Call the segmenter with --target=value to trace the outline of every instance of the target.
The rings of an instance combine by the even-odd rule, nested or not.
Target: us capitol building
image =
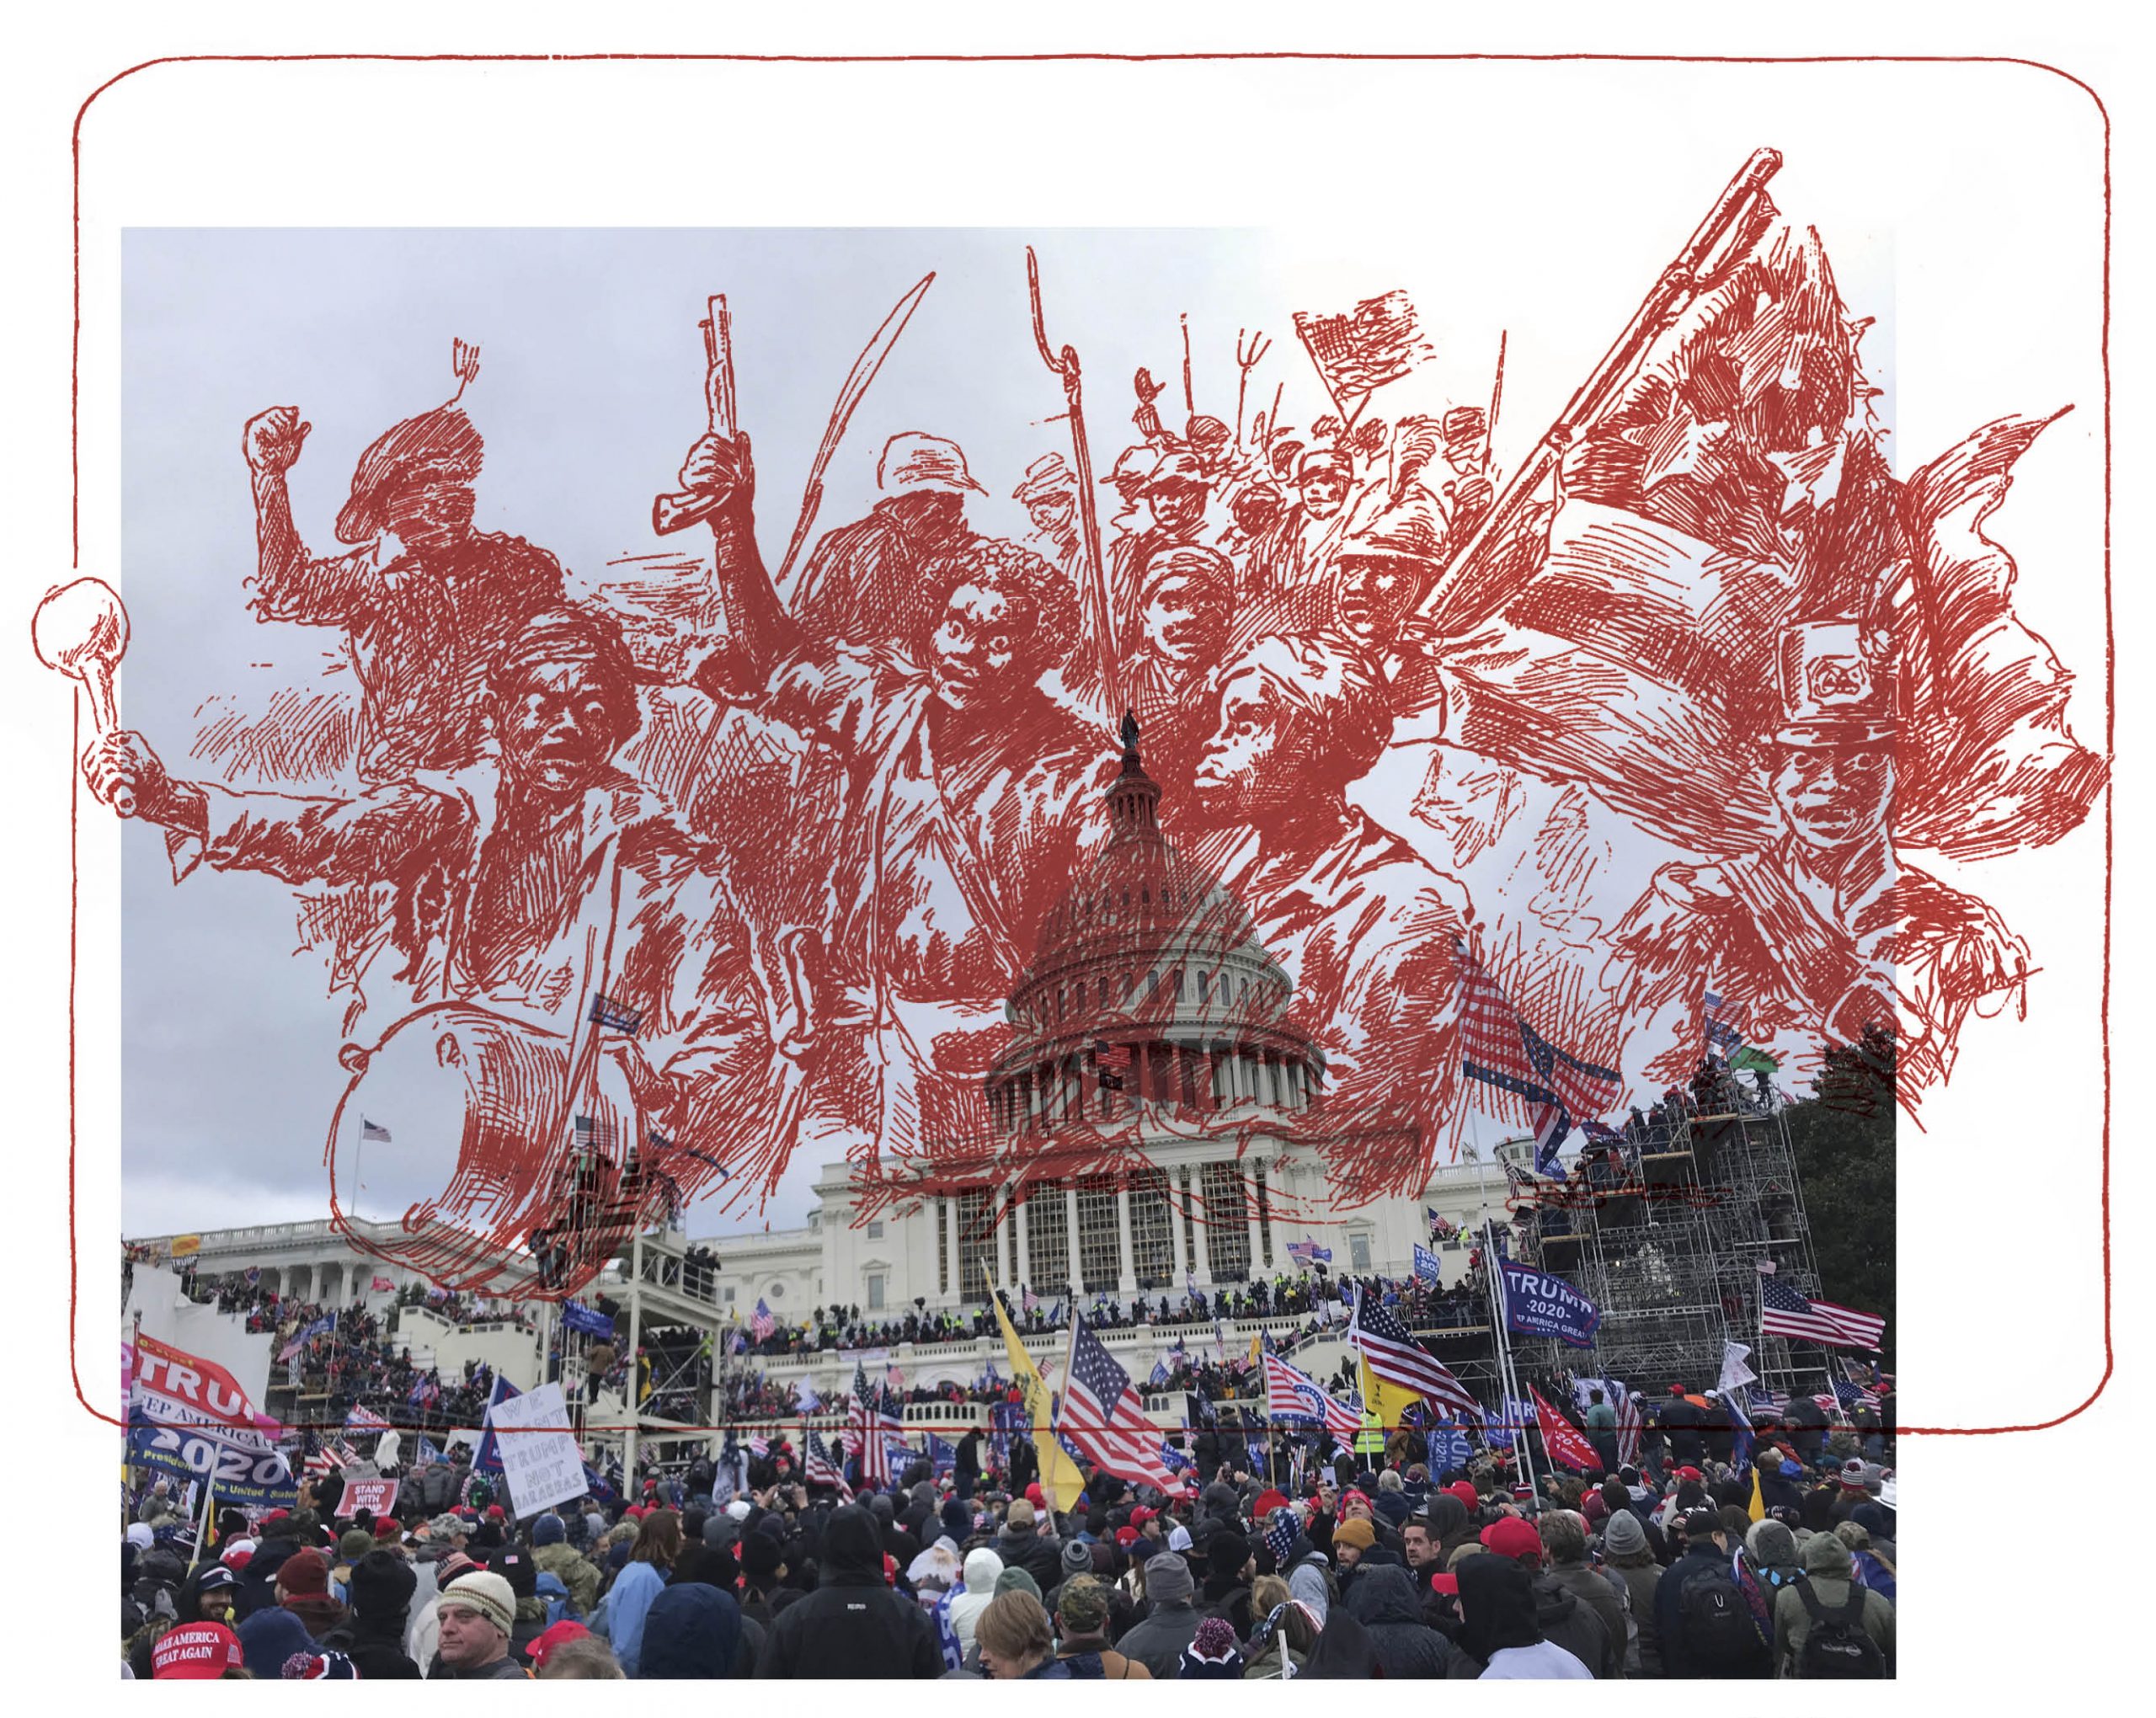
[[[985,1081],[991,1133],[970,1155],[937,1155],[931,1177],[863,1208],[848,1163],[825,1166],[805,1228],[697,1239],[676,1228],[648,1231],[641,1246],[642,1327],[696,1326],[723,1338],[761,1302],[782,1326],[803,1325],[816,1307],[857,1306],[866,1322],[982,1308],[991,1284],[1049,1309],[1059,1297],[1161,1299],[1302,1270],[1290,1244],[1330,1248],[1331,1272],[1405,1278],[1432,1230],[1426,1207],[1464,1230],[1506,1210],[1503,1162],[1532,1148],[1516,1139],[1497,1147],[1498,1163],[1466,1161],[1437,1171],[1417,1192],[1350,1206],[1336,1203],[1321,1153],[1331,1134],[1322,1105],[1324,1051],[1290,1020],[1291,984],[1242,905],[1177,851],[1160,828],[1161,789],[1141,767],[1135,723],[1125,718],[1122,770],[1106,795],[1108,833],[1045,920],[1036,952],[1006,1006],[1014,1036]],[[184,1239],[205,1273],[260,1269],[264,1284],[309,1297],[388,1302],[412,1273],[362,1257],[325,1221],[213,1231]],[[970,1382],[1003,1347],[971,1337],[890,1348],[911,1383]],[[826,1398],[847,1387],[856,1356],[835,1352],[750,1362],[780,1383],[808,1377]],[[1141,1376],[1190,1326],[1113,1331],[1118,1362]],[[446,1358],[465,1346],[411,1307],[400,1309],[400,1334]],[[1447,1287],[1466,1273],[1470,1244],[1455,1235],[1436,1247]],[[495,1346],[488,1357],[520,1385],[536,1362]],[[619,1301],[629,1289],[627,1255],[592,1286]],[[1040,1358],[1060,1357],[1061,1332],[1030,1339]],[[1239,1321],[1232,1339],[1246,1344],[1258,1321]],[[510,1261],[510,1280],[529,1275],[528,1262]]]

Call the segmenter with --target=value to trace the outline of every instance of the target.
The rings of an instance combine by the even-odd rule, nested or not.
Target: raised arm
[[[741,682],[760,687],[774,667],[794,652],[799,628],[778,595],[761,556],[755,532],[755,472],[749,435],[742,432],[729,439],[709,433],[694,443],[679,474],[683,490],[714,498],[707,519],[712,534],[718,593]]]
[[[258,565],[253,606],[259,618],[321,625],[344,625],[376,590],[379,583],[371,550],[321,560],[310,556],[293,523],[286,475],[297,458],[312,424],[300,419],[296,407],[274,407],[250,419],[243,430],[243,451],[250,470],[257,523]]]

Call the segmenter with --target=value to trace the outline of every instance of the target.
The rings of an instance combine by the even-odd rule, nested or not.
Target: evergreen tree
[[[1891,1370],[1895,1340],[1896,1107],[1894,1099],[1895,1043],[1890,1030],[1869,1027],[1860,1044],[1829,1048],[1815,1097],[1790,1108],[1787,1120],[1823,1296],[1838,1304],[1881,1315],[1887,1320],[1882,1363]]]

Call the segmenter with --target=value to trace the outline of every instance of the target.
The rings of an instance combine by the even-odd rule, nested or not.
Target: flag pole
[[[1493,1322],[1497,1336],[1502,1379],[1505,1386],[1508,1405],[1519,1400],[1518,1377],[1509,1340],[1507,1299],[1492,1220],[1486,1218],[1485,1242],[1485,1266],[1490,1279]],[[1538,1497],[1538,1482],[1525,1425],[1514,1427],[1515,1447],[1527,1475],[1531,1502]]]
[[[624,1433],[623,1484],[631,1502],[635,1502],[639,1495],[635,1482],[635,1467],[640,1419],[638,1348],[640,1344],[642,1307],[641,1284],[643,1229],[640,1196],[639,1208],[633,1215],[630,1285],[629,1289],[630,1321],[628,1365],[626,1385],[627,1420]]]

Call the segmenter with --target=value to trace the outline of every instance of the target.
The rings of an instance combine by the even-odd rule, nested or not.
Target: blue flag
[[[1570,1347],[1591,1347],[1601,1319],[1598,1309],[1565,1280],[1508,1259],[1499,1262],[1507,1329],[1524,1336],[1556,1337]]]
[[[472,1470],[476,1473],[501,1474],[503,1470],[497,1435],[488,1422],[485,1427],[472,1461]],[[520,1394],[520,1390],[498,1373],[489,1399],[488,1408]]]
[[[566,1329],[603,1338],[611,1338],[615,1332],[615,1320],[606,1314],[573,1301],[564,1301],[562,1305],[563,1321]]]
[[[1417,1243],[1413,1248],[1413,1262],[1414,1275],[1433,1284],[1441,1281],[1441,1267],[1437,1256],[1428,1248]]]
[[[442,1453],[424,1434],[417,1437],[414,1459],[415,1465],[440,1465],[444,1459]]]
[[[953,1443],[931,1431],[927,1436],[927,1454],[934,1472],[940,1473],[955,1469],[956,1450]]]
[[[1428,1465],[1433,1478],[1449,1470],[1465,1470],[1473,1458],[1473,1449],[1465,1429],[1458,1425],[1445,1425],[1428,1433]]]
[[[1169,1370],[1164,1360],[1156,1359],[1148,1381],[1155,1387],[1163,1386],[1167,1383],[1170,1374]]]

